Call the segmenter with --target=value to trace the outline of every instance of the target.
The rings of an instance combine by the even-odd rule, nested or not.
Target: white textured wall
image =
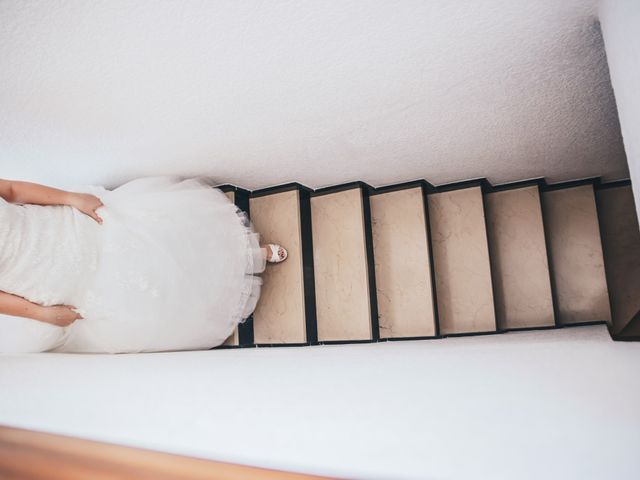
[[[596,22],[596,0],[403,0],[266,1],[61,0],[51,1],[5,0],[0,3],[0,176],[59,184],[98,182],[113,186],[135,176],[158,173],[207,174],[251,189],[296,180],[314,187],[359,179],[378,185],[422,177],[440,183],[485,175],[495,183],[543,175],[554,181],[604,174],[609,180],[628,176],[599,29]]]
[[[637,447],[640,440],[640,374],[640,343],[612,342],[604,326],[464,338],[360,345],[251,349],[129,355],[26,354],[0,356],[0,423],[215,459],[359,479],[580,480],[637,480],[640,463]]]
[[[637,212],[640,220],[640,2],[636,0],[605,0],[600,3],[600,17],[612,83],[615,94],[630,173],[632,179]]]

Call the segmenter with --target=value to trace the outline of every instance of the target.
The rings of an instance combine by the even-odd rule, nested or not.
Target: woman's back
[[[68,303],[83,291],[83,287],[97,269],[98,256],[99,225],[92,219],[70,206],[15,205],[7,202],[0,196],[0,290],[23,297],[35,303],[51,305]]]

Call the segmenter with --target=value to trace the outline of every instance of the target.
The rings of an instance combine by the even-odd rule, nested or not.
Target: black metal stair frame
[[[551,258],[548,257],[555,322],[554,326],[511,328],[501,328],[497,323],[494,331],[445,334],[440,333],[437,296],[428,203],[428,196],[437,193],[480,186],[484,198],[488,193],[537,185],[539,190],[544,223],[544,206],[543,195],[545,191],[562,189],[591,184],[594,189],[612,188],[626,186],[632,183],[628,179],[604,183],[600,177],[595,177],[550,184],[542,177],[493,185],[485,178],[472,179],[435,186],[423,179],[419,179],[376,187],[367,184],[361,181],[353,181],[314,190],[297,182],[293,182],[260,189],[252,192],[230,184],[215,186],[224,192],[235,191],[235,204],[249,215],[250,198],[273,194],[291,190],[298,190],[300,197],[301,233],[306,326],[307,339],[306,343],[256,345],[253,341],[253,320],[252,316],[239,326],[239,346],[220,346],[215,348],[272,347],[303,346],[326,344],[351,344],[396,341],[438,339],[448,337],[458,337],[497,334],[512,331],[522,331],[567,328],[578,326],[607,324],[602,320],[564,325],[559,323],[556,291],[553,278]],[[436,327],[436,335],[425,337],[380,338],[375,280],[375,270],[369,197],[382,193],[418,187],[422,187],[430,263],[430,271]],[[364,212],[366,255],[368,265],[372,339],[368,340],[318,342],[317,335],[316,306],[313,259],[312,228],[310,198],[316,196],[347,190],[357,188],[361,190]],[[550,255],[548,230],[545,222],[544,229],[548,256]],[[491,247],[489,243],[489,254],[491,259]]]

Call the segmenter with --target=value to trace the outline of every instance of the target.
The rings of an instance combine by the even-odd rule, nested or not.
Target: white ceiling
[[[601,174],[612,180],[629,176],[596,15],[596,0],[323,1],[251,1],[61,0],[54,2],[7,0],[0,2],[0,176],[59,184],[94,182],[114,186],[135,176],[170,173],[183,175],[204,174],[251,189],[292,181],[318,187],[360,179],[377,186],[423,177],[436,184],[482,176],[496,183],[545,175],[551,182]]]

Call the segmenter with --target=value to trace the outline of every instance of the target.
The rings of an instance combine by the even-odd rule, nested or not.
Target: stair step
[[[562,325],[589,322],[611,320],[607,285],[604,268],[604,261],[593,184],[589,183],[568,188],[549,189],[543,192],[543,210],[551,263],[552,280],[555,290],[558,322]]]
[[[367,242],[365,228],[365,201],[363,189],[359,186],[332,192],[314,192],[310,198],[311,206],[313,249],[313,259],[315,271],[315,293],[316,301],[318,342],[368,340],[373,339],[371,300],[369,286],[370,282],[368,260]]]
[[[231,335],[227,339],[222,345],[229,346],[239,346],[239,336],[238,327],[236,327]],[[231,202],[235,203],[236,198],[235,191],[229,190],[224,192],[227,196]]]
[[[538,185],[492,192],[485,194],[485,203],[496,311],[497,322],[500,329],[512,329],[551,326],[555,325],[553,301],[540,194]]]
[[[432,291],[430,255],[422,185],[416,187],[371,195],[370,199],[377,297],[379,318],[380,338],[392,338],[433,336],[437,334]]]
[[[449,334],[496,331],[496,322],[487,237],[481,187],[477,186],[429,194],[428,202],[435,274],[440,333]]]
[[[307,342],[303,274],[300,199],[299,189],[292,190],[251,197],[250,202],[251,219],[256,231],[261,234],[261,244],[274,243],[284,246],[288,252],[288,257],[282,264],[269,264],[262,274],[263,284],[260,298],[253,314],[254,344],[279,344],[302,343]]]
[[[640,310],[640,233],[632,189],[629,184],[618,187],[600,189],[596,192],[605,261],[605,268],[610,297],[612,334],[618,334]]]

